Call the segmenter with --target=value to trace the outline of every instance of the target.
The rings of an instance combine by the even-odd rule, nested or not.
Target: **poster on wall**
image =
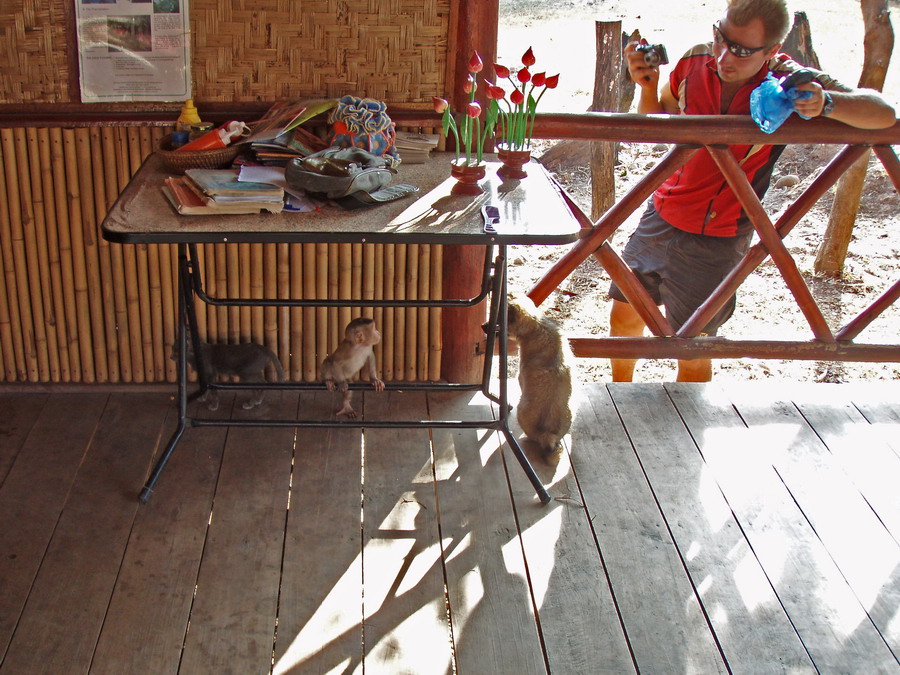
[[[188,14],[188,0],[74,0],[75,4],[82,102],[161,101],[179,101],[191,98],[189,21]]]

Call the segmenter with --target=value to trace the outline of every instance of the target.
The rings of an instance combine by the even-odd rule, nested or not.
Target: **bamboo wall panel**
[[[264,0],[225,2],[218,0],[189,0],[192,49],[193,99],[201,101],[247,102],[304,97],[338,97],[350,93],[430,109],[431,96],[445,91],[452,0]],[[78,102],[78,91],[70,91],[70,64],[66,51],[75,48],[76,37],[67,33],[66,4],[76,0],[5,0],[0,18],[0,47],[7,56],[0,65],[0,103]]]
[[[177,246],[171,245],[118,245],[103,240],[99,225],[117,195],[166,131],[159,127],[58,129],[32,128],[0,129],[0,367],[4,382],[175,382],[175,365],[170,356],[176,333]],[[198,246],[199,272],[210,295],[247,298],[386,299],[424,299],[441,297],[441,246],[418,245],[346,244],[214,244]],[[213,343],[255,341],[269,346],[278,355],[290,380],[315,381],[320,360],[337,346],[348,320],[361,314],[375,319],[383,338],[375,353],[384,380],[434,380],[440,377],[440,309],[208,307],[197,302],[200,337]]]

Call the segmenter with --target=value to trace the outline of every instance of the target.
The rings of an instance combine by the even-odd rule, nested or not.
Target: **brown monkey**
[[[369,375],[376,391],[383,391],[385,387],[384,382],[378,378],[373,347],[380,342],[381,336],[372,319],[364,317],[360,317],[349,322],[345,330],[345,337],[334,352],[323,360],[320,369],[320,377],[324,382],[329,391],[339,390],[343,393],[342,408],[337,411],[337,415],[346,415],[350,418],[356,418],[357,414],[350,404],[352,393],[349,388],[349,380],[368,363]]]
[[[528,439],[535,443],[548,455],[560,449],[560,442],[571,426],[572,418],[570,403],[572,384],[568,347],[557,326],[546,318],[539,318],[515,302],[508,302],[508,333],[516,338],[519,346],[519,381],[522,395],[516,408],[517,420]]]
[[[285,375],[282,366],[276,355],[266,346],[256,343],[227,344],[200,342],[200,349],[204,371],[205,380],[210,383],[215,382],[221,376],[237,376],[241,382],[263,382],[265,378],[265,370],[268,364],[272,363],[278,375],[279,381],[284,381]],[[243,409],[248,410],[262,404],[263,390],[254,390],[251,399],[242,404]],[[218,391],[210,388],[201,399],[209,399],[208,409],[215,411],[218,407]],[[187,349],[187,359],[194,371],[198,370],[192,342],[189,338]],[[173,351],[173,360],[177,352]]]

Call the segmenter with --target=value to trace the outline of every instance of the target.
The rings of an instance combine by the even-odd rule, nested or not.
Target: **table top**
[[[419,187],[419,192],[406,198],[349,211],[330,203],[313,212],[288,212],[245,215],[180,215],[161,192],[164,178],[170,175],[155,154],[150,155],[115,202],[102,224],[103,238],[120,243],[323,242],[465,244],[562,244],[574,242],[581,235],[580,227],[563,198],[559,187],[540,164],[532,161],[526,167],[527,178],[502,180],[497,174],[500,163],[488,162],[486,177],[480,183],[485,192],[477,196],[451,195],[455,180],[449,177],[451,153],[434,153],[425,164],[401,165],[393,183],[409,183]],[[501,214],[496,234],[484,234],[481,207],[486,204],[497,205]]]

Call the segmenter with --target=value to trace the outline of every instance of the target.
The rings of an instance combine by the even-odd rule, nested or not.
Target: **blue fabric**
[[[750,99],[751,116],[760,128],[767,133],[771,133],[778,129],[794,110],[794,100],[811,98],[812,92],[798,89],[794,86],[789,86],[786,90],[783,86],[783,81],[779,80],[769,73],[764,81],[751,92]],[[807,116],[799,115],[807,120]]]

